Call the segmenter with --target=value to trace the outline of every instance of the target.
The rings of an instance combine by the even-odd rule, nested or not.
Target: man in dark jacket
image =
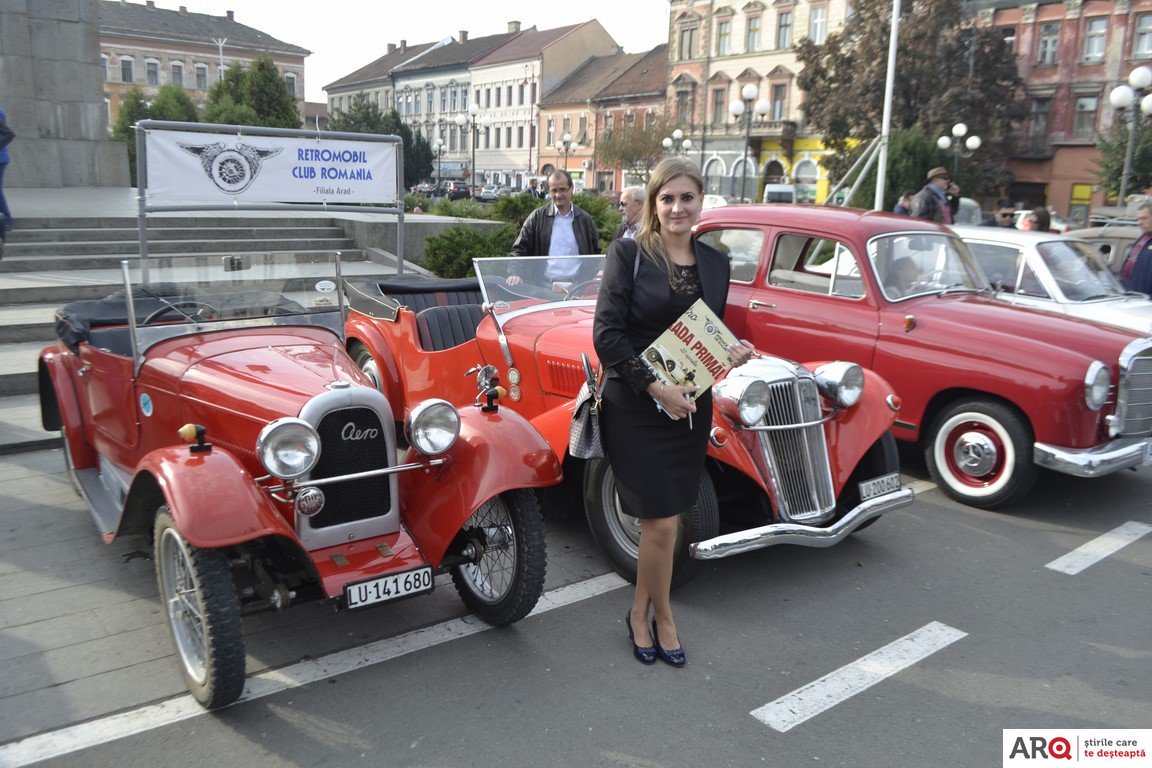
[[[954,216],[959,206],[959,188],[953,183],[946,168],[936,167],[928,172],[926,185],[913,198],[912,216],[945,225],[954,223]]]
[[[506,281],[508,285],[516,285],[523,281],[546,287],[556,282],[577,283],[592,279],[598,269],[597,261],[561,257],[601,253],[599,235],[595,222],[589,214],[572,203],[573,182],[567,171],[556,170],[548,178],[548,190],[551,203],[538,208],[527,217],[512,247],[511,257],[540,256],[554,257],[546,259],[513,261]]]
[[[1131,246],[1121,267],[1120,277],[1125,288],[1132,291],[1138,291],[1152,295],[1152,205],[1143,202],[1137,209],[1136,218],[1141,234]]]
[[[1011,200],[1006,199],[1002,199],[998,201],[992,216],[982,221],[980,226],[999,227],[1009,228],[1014,227],[1015,207]]]

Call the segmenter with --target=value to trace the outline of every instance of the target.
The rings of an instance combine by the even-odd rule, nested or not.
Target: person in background
[[[545,196],[543,192],[539,189],[537,179],[530,178],[527,193],[533,197],[539,199],[543,199]]]
[[[517,259],[512,262],[506,282],[511,287],[525,281],[542,287],[560,282],[577,283],[592,279],[598,269],[597,260],[562,258],[580,255],[599,254],[601,250],[598,230],[592,216],[572,203],[573,183],[568,171],[556,170],[548,177],[550,204],[535,209],[525,220],[511,250],[512,257],[539,256],[556,257],[537,261]]]
[[[1025,218],[1024,230],[1039,232],[1057,233],[1057,231],[1051,227],[1051,219],[1049,211],[1042,206],[1031,211]]]
[[[959,205],[959,187],[953,183],[947,170],[942,167],[935,167],[928,172],[926,185],[913,197],[912,216],[946,225],[953,224],[954,215]]]
[[[1126,289],[1152,295],[1152,203],[1142,203],[1137,207],[1136,218],[1141,234],[1130,248],[1120,269],[1120,279]]]
[[[982,221],[981,226],[1010,228],[1014,226],[1015,207],[1011,200],[1005,199],[1001,199],[997,203],[992,216]]]
[[[898,298],[908,295],[912,286],[920,275],[920,271],[913,259],[909,257],[900,257],[893,261],[888,271],[888,276],[884,284],[884,291],[891,298]]]
[[[700,297],[717,316],[723,316],[731,273],[728,256],[694,238],[692,231],[702,212],[704,181],[697,167],[682,157],[661,160],[650,176],[641,228],[635,239],[620,238],[610,245],[594,316],[592,341],[606,375],[600,420],[606,455],[616,481],[617,496],[625,514],[639,518],[641,527],[635,591],[625,619],[634,657],[646,665],[659,659],[675,667],[683,667],[686,660],[669,600],[680,516],[690,514],[699,492],[712,421],[711,390],[696,395],[696,386],[663,385],[639,355]],[[728,348],[729,363],[740,366],[754,353],[749,343],[742,342]]]
[[[893,213],[911,216],[913,200],[916,194],[914,190],[906,190],[903,194],[893,209]]]
[[[621,193],[617,204],[621,211],[622,221],[620,225],[615,231],[612,239],[616,240],[622,237],[632,239],[639,230],[642,217],[644,197],[644,188],[637,186],[626,187]]]
[[[15,138],[15,134],[7,124],[5,111],[0,107],[0,215],[4,219],[0,223],[0,241],[4,240],[4,234],[13,227],[13,219],[3,193],[3,177],[10,159],[8,145]]]

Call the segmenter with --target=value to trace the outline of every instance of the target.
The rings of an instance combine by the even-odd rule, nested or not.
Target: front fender
[[[225,547],[271,535],[283,535],[297,542],[296,534],[275,507],[268,495],[234,456],[218,447],[204,453],[193,453],[187,446],[171,446],[151,452],[140,462],[125,504],[126,510],[142,506],[137,502],[150,492],[148,477],[153,478],[169,508],[180,534],[193,546],[204,548]]]
[[[449,460],[446,465],[423,472],[405,472],[398,479],[402,519],[431,564],[437,566],[463,524],[483,503],[506,491],[515,489],[545,487],[559,483],[562,478],[560,462],[549,444],[525,418],[506,408],[487,413],[471,406],[460,409],[461,427],[459,438],[444,456]],[[404,461],[418,461],[421,457],[410,448]]]
[[[864,368],[865,383],[861,399],[855,406],[837,415],[826,426],[826,437],[829,445],[833,482],[838,496],[862,458],[876,441],[892,427],[898,414],[888,403],[896,403],[896,398],[888,400],[895,392],[887,381],[870,369]],[[812,369],[818,364],[805,364]]]
[[[392,346],[380,328],[385,321],[376,321],[352,310],[348,315],[345,325],[345,337],[349,353],[354,355],[353,347],[357,345],[364,347],[375,358],[380,374],[380,389],[391,403],[401,403],[405,401],[400,369],[392,352]]]
[[[66,360],[73,355],[57,347],[50,347],[42,351],[37,367],[38,387],[42,425],[46,431],[61,430],[65,437],[64,450],[70,451],[69,459],[71,466],[80,469],[94,467],[98,460],[95,450],[89,444],[85,433],[83,415],[72,374]]]

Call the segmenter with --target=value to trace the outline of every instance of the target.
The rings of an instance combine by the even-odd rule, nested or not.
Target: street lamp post
[[[440,192],[442,183],[442,157],[446,150],[444,139],[438,137],[433,146],[433,151],[437,159],[437,181],[436,190]]]
[[[479,117],[480,109],[477,103],[471,103],[468,107],[469,119],[459,113],[455,118],[455,123],[461,128],[467,127],[471,134],[471,160],[469,181],[470,197],[475,198],[476,168],[475,156],[480,128],[479,121],[486,127],[491,124],[491,118],[486,115]]]
[[[567,171],[568,165],[568,158],[571,153],[579,149],[579,144],[573,140],[571,134],[566,132],[556,143],[555,147],[558,153],[563,155],[564,170]]]
[[[756,116],[762,118],[770,112],[771,106],[767,99],[761,99],[757,101],[758,87],[752,83],[746,83],[741,90],[742,100],[734,100],[729,103],[729,109],[731,113],[738,121],[743,116],[745,123],[745,140],[741,157],[745,164],[742,165],[740,202],[745,201],[745,188],[747,176],[746,157],[750,148],[750,137],[753,120]]]
[[[965,147],[969,150],[969,155],[981,146],[982,142],[981,138],[976,135],[966,136],[968,132],[968,126],[963,123],[957,123],[951,128],[952,138],[946,135],[937,138],[937,146],[942,150],[954,149],[953,177],[958,178],[959,162]]]
[[[1152,84],[1152,69],[1146,66],[1141,66],[1134,69],[1129,76],[1127,85],[1122,84],[1113,89],[1109,95],[1109,102],[1115,110],[1125,109],[1129,111],[1129,133],[1121,180],[1118,203],[1124,207],[1133,162],[1136,136],[1140,125],[1140,120],[1134,107],[1138,97],[1140,102],[1140,111],[1145,115],[1152,115],[1152,93],[1146,93],[1141,99],[1138,92],[1147,91]]]
[[[672,132],[671,137],[665,137],[662,141],[662,145],[666,152],[679,155],[683,149],[684,155],[688,153],[693,145],[692,139],[684,138],[684,131],[678,128]]]

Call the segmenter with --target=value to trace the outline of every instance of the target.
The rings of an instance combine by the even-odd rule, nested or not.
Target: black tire
[[[980,508],[992,509],[1020,501],[1035,484],[1040,472],[1033,461],[1033,431],[1025,418],[1009,405],[989,400],[977,399],[956,402],[943,410],[934,421],[927,435],[925,457],[931,477],[947,495],[959,502]]]
[[[882,435],[868,450],[861,459],[842,491],[837,503],[836,520],[841,517],[860,503],[859,483],[868,480],[899,471],[900,467],[897,445],[893,433],[889,430]],[[881,518],[875,517],[858,526],[852,533],[863,531]]]
[[[638,519],[625,515],[619,505],[614,478],[609,462],[605,458],[586,461],[584,490],[585,510],[593,537],[602,548],[615,571],[626,580],[635,583],[636,577],[640,523]],[[692,580],[701,564],[689,556],[689,544],[716,537],[719,530],[718,503],[715,488],[707,469],[702,474],[696,505],[680,517],[674,560],[672,586],[679,586]]]
[[[243,692],[245,681],[245,653],[239,604],[226,552],[220,550],[200,549],[187,544],[176,528],[167,505],[157,510],[154,531],[154,551],[158,585],[185,684],[200,704],[209,709],[221,707],[234,702]]]
[[[358,343],[353,343],[350,348],[349,351],[357,366],[375,385],[378,390],[383,390],[381,376],[378,363],[367,348]]]
[[[507,625],[526,617],[535,606],[543,590],[546,566],[546,542],[541,514],[534,494],[528,490],[515,490],[506,492],[484,503],[465,523],[460,532],[460,541],[475,548],[478,555],[473,562],[451,568],[452,579],[461,598],[470,611],[487,623],[497,626]]]

